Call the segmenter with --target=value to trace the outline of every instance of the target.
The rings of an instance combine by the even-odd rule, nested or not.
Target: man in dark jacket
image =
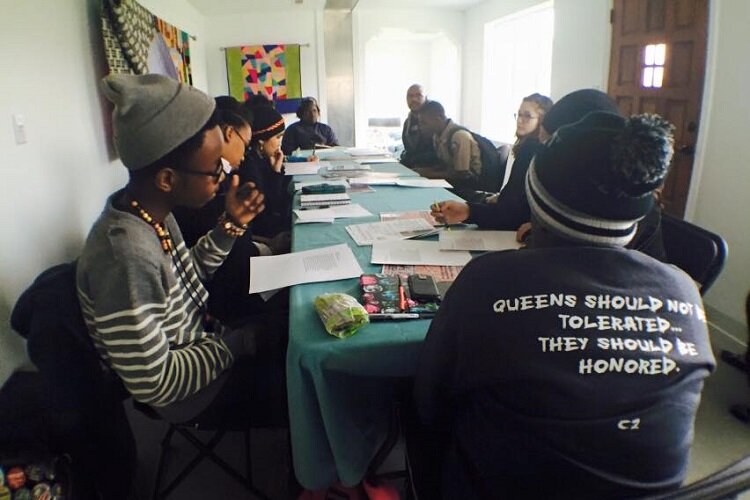
[[[402,132],[402,138],[404,149],[400,159],[402,164],[409,167],[416,166],[433,165],[438,162],[437,156],[435,152],[432,136],[424,131],[420,123],[419,110],[426,101],[426,96],[424,88],[418,84],[413,84],[408,88],[406,97],[407,105],[410,111],[408,116],[405,121]]]

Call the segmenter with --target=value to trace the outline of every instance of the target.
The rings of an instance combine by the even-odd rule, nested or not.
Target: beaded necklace
[[[203,318],[203,326],[205,330],[211,332],[215,326],[215,322],[207,312],[207,308],[205,302],[201,299],[199,290],[190,282],[183,264],[177,255],[171,236],[168,230],[165,226],[158,222],[144,209],[140,205],[137,200],[131,198],[129,206],[140,218],[153,227],[159,239],[162,248],[165,253],[170,256],[177,272],[177,276],[185,288],[191,300],[197,307]]]
[[[174,247],[169,231],[160,223],[153,219],[153,217],[144,209],[140,205],[137,200],[131,199],[130,205],[137,215],[154,228],[159,239],[162,248],[165,254],[171,255]]]

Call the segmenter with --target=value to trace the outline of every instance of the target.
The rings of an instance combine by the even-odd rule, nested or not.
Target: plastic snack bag
[[[339,338],[345,338],[351,336],[363,325],[369,323],[369,319],[368,314],[363,307],[355,298],[349,295],[341,293],[320,294],[315,298],[314,303],[315,308],[327,332],[332,335]]]

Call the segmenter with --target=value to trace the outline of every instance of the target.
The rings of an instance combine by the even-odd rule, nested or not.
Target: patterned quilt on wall
[[[271,44],[269,45],[252,45],[233,47],[225,49],[227,73],[230,95],[241,101],[245,100],[251,95],[260,93],[273,100],[278,111],[282,113],[292,113],[296,111],[302,98],[301,83],[300,58],[300,44]]]
[[[102,0],[101,25],[106,59],[111,73],[126,73],[137,74],[158,73],[165,74],[188,84],[193,84],[190,63],[189,35],[154,15],[134,0]]]

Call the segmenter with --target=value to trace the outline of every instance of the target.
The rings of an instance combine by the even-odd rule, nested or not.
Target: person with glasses
[[[256,294],[248,294],[249,282],[249,259],[256,256],[280,253],[286,250],[289,239],[282,236],[276,240],[264,238],[256,234],[259,217],[256,217],[246,233],[237,239],[231,251],[222,264],[215,272],[212,281],[205,285],[209,292],[208,309],[211,314],[226,324],[241,324],[251,320],[255,321],[267,314],[270,309],[284,309],[284,299],[275,299],[268,303]],[[222,156],[225,161],[225,167],[237,173],[241,183],[255,177],[250,172],[254,169],[251,159],[253,130],[249,122],[253,121],[253,113],[231,96],[215,97],[217,108],[216,117],[223,136]],[[228,181],[224,181],[216,197],[200,209],[184,207],[175,208],[174,214],[180,226],[187,244],[192,245],[211,228],[218,216],[222,213],[226,194],[230,186]],[[262,192],[269,190],[262,177],[255,188]],[[274,205],[264,193],[266,209]],[[268,332],[274,329],[266,328]]]
[[[529,164],[539,145],[539,135],[545,115],[552,107],[553,101],[548,97],[535,93],[523,98],[518,111],[514,116],[516,123],[516,140],[508,152],[500,191],[480,201],[466,203],[454,201],[441,202],[433,213],[438,219],[452,223],[467,221],[471,213],[472,221],[485,228],[514,230],[528,220],[528,204],[525,199],[524,188],[524,180]]]
[[[209,232],[189,248],[171,211],[180,206],[200,208],[216,196],[226,174],[221,157],[224,153],[222,132],[216,117],[214,100],[197,89],[158,74],[135,75],[113,74],[103,79],[103,93],[113,104],[113,141],[130,177],[126,187],[112,194],[91,230],[77,264],[77,288],[82,314],[93,342],[104,363],[115,371],[135,400],[150,405],[166,419],[176,423],[205,417],[250,419],[263,410],[285,418],[284,362],[266,363],[261,333],[253,325],[230,328],[210,316],[207,306],[209,295],[205,286],[252,220],[264,209],[263,195],[250,184],[240,185],[238,176],[232,176],[224,197],[224,209]],[[263,370],[252,368],[263,363]]]

